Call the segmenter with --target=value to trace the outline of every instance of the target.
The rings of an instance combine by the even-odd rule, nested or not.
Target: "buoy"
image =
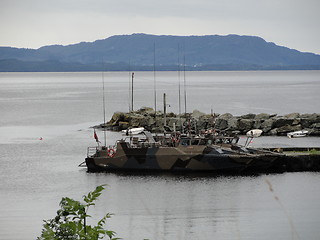
[[[108,153],[109,157],[112,157],[110,158],[114,157],[114,156],[116,152],[114,149],[108,149]]]

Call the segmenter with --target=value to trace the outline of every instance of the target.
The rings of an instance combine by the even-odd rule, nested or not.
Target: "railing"
[[[92,157],[97,151],[97,147],[88,147],[87,150],[87,157]]]

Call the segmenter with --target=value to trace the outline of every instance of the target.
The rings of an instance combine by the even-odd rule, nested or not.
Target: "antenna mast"
[[[156,52],[156,45],[154,41],[154,67],[153,65],[154,69],[153,68],[154,72],[154,105],[155,117],[156,119],[156,109],[157,111],[156,102],[156,55],[155,50]]]
[[[182,129],[181,112],[181,90],[180,75],[181,75],[180,72],[180,44],[178,44],[178,99],[179,103],[178,101],[179,111],[179,115],[180,129],[182,133]]]
[[[183,70],[184,72],[184,96],[185,112],[185,117],[187,113],[187,98],[186,83],[186,75],[185,64],[186,66],[185,61],[185,44],[184,46],[184,54],[183,56],[184,60],[183,58],[184,66]]]
[[[133,84],[134,76],[134,72],[132,72],[131,77],[131,111],[135,110],[134,109],[134,102],[133,89],[134,85]]]
[[[131,109],[131,62],[129,59],[129,67],[128,74],[129,82],[128,86],[129,84],[128,91],[128,102],[129,112],[133,111]]]
[[[106,114],[105,99],[105,88],[104,84],[105,86],[104,81],[104,71],[102,71],[102,78],[103,94],[103,109],[104,125],[104,145],[106,148],[106,128],[105,130],[106,126]]]

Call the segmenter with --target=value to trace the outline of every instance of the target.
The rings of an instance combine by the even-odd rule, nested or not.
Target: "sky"
[[[0,46],[8,46],[22,48],[31,48],[36,49],[42,46],[58,44],[67,45],[82,42],[92,42],[99,39],[104,39],[114,35],[124,35],[136,33],[142,33],[160,35],[176,35],[181,36],[200,35],[225,35],[232,34],[258,36],[270,42],[304,52],[312,52],[320,55],[320,0],[314,0],[0,0]]]

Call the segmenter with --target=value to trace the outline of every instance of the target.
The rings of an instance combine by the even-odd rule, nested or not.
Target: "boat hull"
[[[97,152],[94,156],[88,157],[86,159],[86,164],[89,172],[112,171],[120,170],[139,171],[145,170],[154,171],[170,171],[219,172],[246,172],[265,171],[272,167],[274,162],[282,158],[282,154],[253,154],[240,152],[236,152],[224,149],[205,146],[199,146],[185,147],[181,146],[177,147],[156,147],[134,148],[130,148],[124,143],[120,143],[117,148],[117,153],[113,156],[109,156],[106,150]]]

